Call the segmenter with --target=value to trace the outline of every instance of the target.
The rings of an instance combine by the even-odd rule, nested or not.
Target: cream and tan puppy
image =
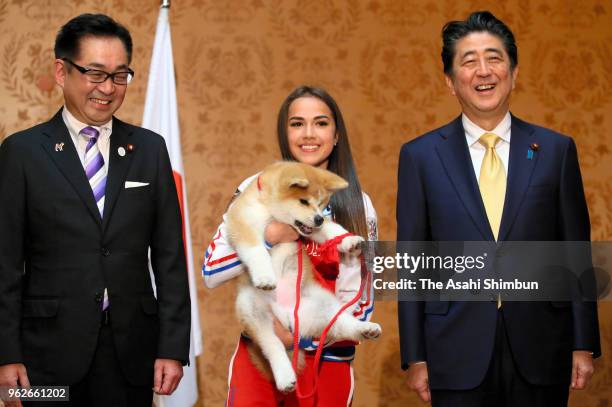
[[[264,230],[272,220],[292,225],[301,235],[320,243],[348,232],[341,226],[323,217],[323,211],[333,193],[348,186],[345,180],[331,172],[296,162],[278,162],[265,168],[256,180],[240,194],[228,210],[227,223],[229,241],[248,270],[248,276],[241,277],[236,304],[237,314],[245,332],[259,348],[268,362],[277,387],[282,392],[293,391],[296,383],[296,374],[282,342],[274,333],[273,316],[277,317],[286,328],[293,331],[294,322],[293,313],[297,275],[297,246],[296,242],[276,244],[269,252],[264,245]],[[342,306],[334,294],[320,286],[313,278],[312,267],[307,254],[303,251],[303,277],[301,283],[301,299],[299,313],[299,331],[301,337],[319,337],[325,327]],[[381,327],[375,323],[361,321],[353,317],[349,309],[342,313],[328,333],[328,338],[332,340],[346,339],[357,341],[376,338],[381,334]],[[359,256],[362,237],[349,235],[338,246],[338,250],[346,256]]]

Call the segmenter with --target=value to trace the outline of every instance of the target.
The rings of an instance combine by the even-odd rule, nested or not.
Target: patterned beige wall
[[[324,86],[336,97],[345,114],[361,180],[378,210],[381,239],[392,240],[395,234],[394,216],[397,156],[402,143],[455,117],[460,109],[444,86],[440,59],[440,29],[446,21],[465,17],[471,10],[490,9],[514,29],[520,49],[520,74],[512,105],[514,114],[576,137],[592,218],[594,240],[612,240],[612,63],[612,3],[608,0],[519,0],[515,1],[435,0],[173,0],[171,15],[182,136],[195,253],[199,269],[204,250],[237,183],[278,156],[274,135],[275,114],[282,100],[291,89],[302,83]],[[52,79],[52,42],[59,25],[81,12],[107,12],[130,28],[135,44],[133,67],[137,74],[118,117],[140,124],[159,2],[155,0],[0,0],[0,140],[13,132],[49,118],[62,104],[61,94]],[[384,339],[360,346],[356,364],[357,388],[354,406],[396,406],[421,405],[405,387],[399,361],[395,306],[391,303],[378,303],[374,318],[384,326]],[[198,291],[206,354],[199,359],[200,405],[220,406],[225,396],[227,367],[238,333],[231,314],[235,288],[233,282],[210,292],[200,282]],[[600,305],[605,357],[598,361],[596,375],[588,391],[572,395],[572,406],[612,406],[612,307],[609,303]]]

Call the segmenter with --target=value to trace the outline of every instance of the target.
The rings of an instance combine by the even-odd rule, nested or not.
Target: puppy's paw
[[[291,392],[295,389],[297,380],[294,372],[292,368],[290,369],[286,369],[278,375],[275,379],[276,386],[279,391],[283,393],[287,393]]]
[[[271,273],[253,273],[251,276],[252,282],[255,287],[259,289],[266,290],[272,290],[276,288],[277,282],[275,276]]]
[[[347,253],[353,256],[358,256],[361,252],[361,245],[364,240],[361,236],[346,236],[343,240],[337,247],[339,251],[343,253]]]
[[[364,322],[361,331],[361,336],[365,339],[375,339],[379,337],[382,333],[382,330],[379,324],[371,322]]]

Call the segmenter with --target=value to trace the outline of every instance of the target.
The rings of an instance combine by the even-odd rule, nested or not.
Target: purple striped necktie
[[[89,126],[82,129],[80,133],[85,136],[88,140],[85,153],[84,165],[86,174],[93,192],[94,197],[101,217],[103,216],[105,189],[106,183],[106,171],[104,167],[104,160],[97,143],[99,135],[99,131]],[[102,310],[106,310],[109,306],[108,293],[105,287],[103,299]]]
[[[88,140],[85,153],[85,158],[84,163],[86,174],[93,192],[94,198],[98,207],[101,218],[103,215],[105,190],[106,182],[106,172],[104,166],[104,159],[98,147],[97,141],[99,136],[99,131],[92,127],[86,127],[81,130],[80,134],[83,134]]]

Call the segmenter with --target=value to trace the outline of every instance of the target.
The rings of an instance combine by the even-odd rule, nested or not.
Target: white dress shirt
[[[97,143],[104,160],[104,170],[107,175],[108,173],[110,143],[110,138],[112,131],[112,119],[101,126],[91,126],[81,122],[64,106],[62,113],[62,117],[77,151],[80,160],[85,169],[84,163],[88,138],[79,134],[81,130],[86,127],[92,127],[99,131],[99,135]]]
[[[470,120],[465,114],[462,114],[462,121],[469,150],[470,155],[477,180],[479,181],[481,165],[485,155],[486,149],[482,144],[478,142],[479,138],[486,133],[492,133],[500,137],[501,140],[497,143],[495,149],[503,164],[507,179],[510,146],[511,128],[511,116],[508,111],[501,122],[491,131],[487,131],[481,128]]]

